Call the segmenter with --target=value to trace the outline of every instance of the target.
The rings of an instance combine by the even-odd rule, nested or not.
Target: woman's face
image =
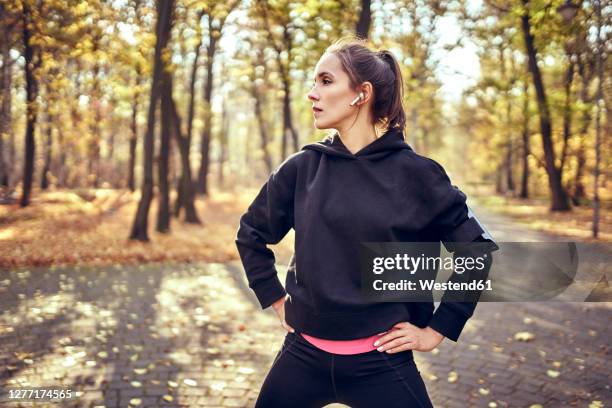
[[[357,112],[356,106],[349,106],[358,94],[358,92],[351,89],[349,77],[342,67],[340,60],[336,55],[329,53],[325,53],[320,59],[315,67],[314,80],[314,84],[307,96],[309,100],[313,103],[314,124],[317,129],[342,129],[346,123],[350,124]]]

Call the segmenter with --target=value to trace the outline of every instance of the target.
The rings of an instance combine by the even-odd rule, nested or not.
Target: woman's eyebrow
[[[332,77],[333,79],[334,75],[333,74],[329,72],[324,71],[319,73],[318,73],[315,78],[315,81],[317,77],[321,77],[325,75],[328,75]]]

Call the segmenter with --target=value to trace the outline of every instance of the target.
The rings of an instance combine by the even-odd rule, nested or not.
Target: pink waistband
[[[387,332],[377,334],[369,337],[350,340],[328,340],[315,337],[302,333],[300,333],[301,336],[316,347],[330,353],[347,355],[365,353],[376,349],[377,348],[373,345],[375,341]]]

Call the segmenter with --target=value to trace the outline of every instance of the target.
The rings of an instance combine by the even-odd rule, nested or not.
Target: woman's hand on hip
[[[420,328],[407,322],[401,322],[394,325],[392,329],[383,336],[378,339],[374,344],[378,351],[384,352],[393,353],[409,350],[427,352],[432,350],[439,345],[445,337],[430,327]]]
[[[284,305],[286,300],[286,296],[284,296],[272,304],[273,307],[280,321],[282,326],[288,331],[292,333],[296,332],[295,331],[292,327],[287,324],[285,320],[285,310]]]

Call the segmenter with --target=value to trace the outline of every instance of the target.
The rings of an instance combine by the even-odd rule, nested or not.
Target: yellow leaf
[[[549,370],[551,369],[547,370],[547,375],[552,378],[557,378],[560,374],[560,372],[555,370]]]
[[[534,334],[526,331],[521,331],[523,332],[518,332],[514,334],[514,340],[527,342],[530,341],[534,340],[535,338]]]
[[[255,370],[253,368],[247,367],[239,367],[238,370],[239,373],[247,375],[254,373]]]
[[[457,372],[453,371],[452,371],[450,372],[449,372],[447,380],[451,383],[455,383],[458,379],[458,375]]]
[[[191,379],[184,379],[183,381],[186,385],[195,387],[196,385],[197,387],[197,382],[195,380]]]

